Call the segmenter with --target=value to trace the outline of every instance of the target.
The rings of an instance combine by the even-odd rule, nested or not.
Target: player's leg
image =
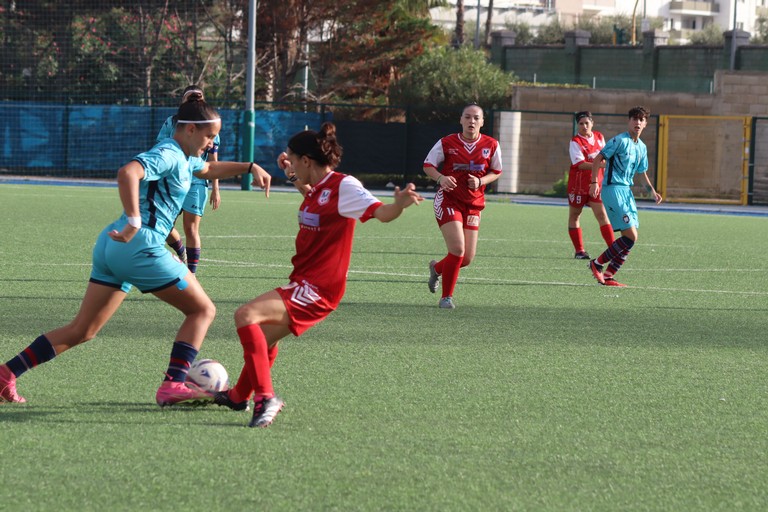
[[[277,291],[273,290],[256,298],[238,309],[235,314],[235,323],[243,350],[244,366],[236,385],[227,392],[217,394],[215,402],[237,410],[244,410],[250,397],[254,394],[254,414],[249,427],[267,427],[283,407],[283,401],[275,395],[271,377],[271,368],[276,352],[277,342],[290,333],[290,318],[283,299]]]
[[[465,249],[465,240],[463,224],[460,220],[452,220],[441,225],[440,229],[447,247],[448,251],[447,255],[433,266],[435,270],[441,277],[442,285],[442,292],[440,306],[447,309],[453,309],[453,304],[452,297],[458,277],[461,265],[464,259]]]
[[[186,249],[183,242],[180,234],[174,226],[166,239],[166,243],[173,249],[179,258],[185,264],[187,260],[186,253]]]
[[[598,223],[602,238],[603,238],[607,246],[610,246],[614,240],[614,231],[606,212],[605,208],[602,202],[590,201],[589,204],[593,212]]]
[[[93,338],[113,315],[128,294],[120,288],[89,282],[78,313],[70,323],[39,336],[25,349],[0,368],[0,401],[24,402],[24,398],[17,395],[14,380],[25,372],[52,359],[64,351]]]
[[[610,286],[624,286],[616,281],[614,276],[621,268],[626,261],[632,248],[637,240],[638,234],[636,227],[632,226],[621,231],[622,236],[615,240],[609,249],[613,249],[616,254],[610,261],[604,273],[604,284]]]
[[[199,232],[201,216],[185,211],[183,213],[183,223],[187,244],[186,249],[187,261],[187,265],[190,271],[194,273],[196,272],[201,256],[201,240]]]
[[[185,317],[174,339],[164,379],[157,393],[156,399],[159,405],[194,404],[212,401],[213,396],[186,382],[189,369],[197,356],[209,328],[215,317],[216,307],[196,279],[188,274],[182,279],[173,278],[179,273],[179,268],[173,268],[169,263],[166,273],[169,284],[152,290],[155,296],[182,312]],[[183,267],[181,272],[188,272]],[[180,265],[174,261],[172,265]],[[160,266],[160,262],[155,263]]]
[[[608,284],[614,286],[620,286],[613,278],[625,261],[637,238],[638,223],[636,205],[631,190],[627,187],[608,187],[602,191],[602,197],[607,209],[609,220],[613,228],[621,230],[622,236],[615,240],[597,259],[590,262],[590,269],[601,284]],[[603,266],[608,265],[607,269],[603,273]],[[597,269],[602,280],[598,276]]]
[[[589,259],[589,256],[584,249],[583,236],[580,224],[580,217],[583,207],[582,205],[576,206],[573,204],[569,204],[568,225],[568,233],[574,247],[575,255],[573,256],[577,259]]]

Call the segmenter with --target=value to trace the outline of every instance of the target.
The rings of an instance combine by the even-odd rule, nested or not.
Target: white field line
[[[597,285],[593,282],[578,282],[535,280],[523,280],[477,277],[470,277],[460,276],[460,282],[488,282],[496,284],[577,287],[593,287]],[[623,290],[641,290],[670,292],[703,293],[750,296],[768,296],[768,291],[751,291],[681,288],[672,288],[645,286],[633,286],[629,285]],[[292,269],[290,264],[275,264],[253,263],[202,258],[203,262],[239,268],[271,268]],[[350,269],[348,274],[414,278],[415,281],[425,280],[425,273],[421,272],[417,274],[409,273]],[[652,271],[677,272],[765,272],[765,269],[652,269]],[[38,266],[67,266],[90,267],[92,263],[46,263],[34,264]],[[13,262],[3,261],[0,266],[29,266],[24,262]],[[498,272],[498,267],[493,271]],[[639,269],[633,269],[636,273]]]

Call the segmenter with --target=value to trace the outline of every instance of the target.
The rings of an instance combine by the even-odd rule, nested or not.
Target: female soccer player
[[[578,127],[578,132],[571,140],[569,147],[571,162],[567,189],[569,206],[568,232],[575,249],[575,259],[590,259],[589,254],[585,251],[579,219],[585,205],[590,206],[599,225],[601,234],[608,247],[614,242],[613,230],[600,197],[592,198],[589,194],[589,189],[592,178],[592,161],[605,144],[604,137],[600,132],[593,130],[593,122],[592,115],[588,110],[574,114]]]
[[[342,153],[333,123],[324,123],[319,132],[311,130],[299,132],[290,139],[287,150],[278,156],[278,165],[303,193],[304,200],[299,209],[299,230],[296,240],[296,252],[292,259],[293,270],[289,277],[290,283],[261,295],[239,308],[235,314],[235,322],[244,353],[244,367],[234,388],[215,394],[214,402],[236,410],[245,410],[253,394],[255,405],[249,427],[268,427],[285,404],[274,392],[270,368],[277,354],[277,342],[289,334],[298,336],[327,317],[338,305],[344,295],[356,221],[365,222],[372,218],[388,223],[400,216],[404,209],[423,200],[411,183],[402,190],[396,186],[393,204],[383,204],[366,190],[357,179],[334,171],[340,162]]]
[[[468,266],[475,257],[481,213],[485,206],[485,187],[498,179],[502,171],[501,154],[498,141],[489,136],[479,133],[484,121],[482,108],[474,103],[464,107],[460,121],[462,132],[445,137],[438,141],[428,154],[423,165],[424,172],[438,183],[439,189],[434,199],[434,213],[449,252],[441,261],[430,261],[428,286],[431,293],[435,293],[442,276],[442,297],[439,302],[439,308],[454,309],[453,294],[461,267]]]
[[[205,210],[208,198],[208,180],[193,176],[191,185],[182,206],[182,213],[186,244],[186,248],[178,231],[173,227],[167,239],[168,245],[173,248],[181,260],[186,263],[191,272],[195,273],[201,256],[201,241],[199,233],[200,222]],[[169,116],[164,123],[155,139],[159,142],[174,135],[176,121],[175,116]],[[202,89],[194,84],[184,90],[181,102],[205,100]],[[220,144],[220,138],[218,134],[214,140],[212,146],[203,153],[202,160],[217,161]],[[210,180],[212,188],[210,198],[210,204],[215,211],[221,204],[218,179]]]
[[[635,199],[631,189],[635,174],[639,174],[644,178],[646,190],[651,194],[657,204],[662,201],[662,196],[656,191],[647,175],[648,165],[647,147],[639,137],[646,126],[650,113],[646,108],[639,106],[628,110],[628,131],[613,137],[594,159],[592,166],[594,178],[590,186],[590,194],[594,199],[600,195],[602,186],[602,197],[613,228],[621,231],[621,237],[616,240],[597,258],[589,261],[589,268],[594,276],[601,285],[623,287],[614,277],[626,260],[638,237],[639,223]],[[605,265],[609,266],[603,271]]]
[[[19,354],[0,367],[0,401],[21,403],[26,401],[16,391],[16,378],[31,369],[52,359],[68,349],[92,339],[115,313],[133,286],[145,293],[151,293],[184,313],[185,318],[175,338],[165,379],[156,393],[156,401],[160,406],[211,401],[211,395],[185,384],[188,369],[196,356],[215,314],[215,306],[192,273],[165,248],[165,240],[187,194],[193,174],[203,179],[219,179],[253,171],[254,185],[264,188],[268,197],[271,178],[265,170],[253,163],[225,162],[204,162],[200,157],[213,143],[222,125],[217,112],[201,100],[184,103],[179,107],[174,135],[141,154],[119,169],[117,178],[119,194],[124,211],[120,218],[105,228],[98,237],[93,250],[91,275],[79,312],[70,323],[41,335]]]

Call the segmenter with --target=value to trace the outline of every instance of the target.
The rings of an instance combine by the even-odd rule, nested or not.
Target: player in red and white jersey
[[[576,259],[591,259],[584,247],[583,237],[579,219],[585,205],[590,206],[599,225],[601,234],[606,244],[610,247],[614,240],[613,230],[600,197],[594,198],[589,195],[589,188],[592,181],[592,163],[594,158],[605,145],[605,138],[600,132],[593,130],[593,123],[592,114],[588,111],[576,112],[575,117],[578,128],[577,133],[570,141],[569,152],[571,163],[567,188],[569,207],[568,232],[574,247]]]
[[[438,183],[439,188],[434,200],[435,216],[445,241],[449,253],[440,261],[432,260],[429,265],[430,275],[428,285],[430,291],[434,294],[442,276],[442,296],[438,307],[454,309],[453,294],[461,267],[468,266],[475,257],[481,213],[485,205],[485,190],[487,185],[498,179],[502,171],[501,154],[498,141],[491,137],[480,133],[484,120],[482,108],[474,103],[464,107],[460,121],[462,132],[444,137],[436,143],[427,156],[423,165],[424,172]]]
[[[234,388],[216,394],[214,402],[238,410],[246,409],[250,397],[254,395],[254,412],[249,427],[267,427],[283,407],[283,401],[275,395],[271,378],[271,367],[277,354],[279,340],[290,334],[298,336],[328,316],[338,305],[345,290],[356,220],[364,222],[372,218],[388,223],[400,216],[404,209],[423,200],[411,183],[403,189],[395,188],[394,203],[384,204],[376,198],[354,177],[338,173],[333,170],[341,162],[342,148],[336,139],[335,126],[331,123],[324,123],[319,132],[309,130],[298,133],[290,139],[287,151],[278,156],[278,165],[305,196],[298,214],[299,225],[290,283],[265,293],[236,310],[235,322],[244,353],[245,365]]]

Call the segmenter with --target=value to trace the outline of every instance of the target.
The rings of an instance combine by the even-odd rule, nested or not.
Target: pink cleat
[[[191,383],[185,383],[169,381],[164,381],[159,388],[156,395],[156,400],[159,406],[184,405],[205,405],[213,402],[213,394],[206,391]]]
[[[0,402],[21,403],[26,403],[26,398],[19,396],[16,390],[16,377],[7,366],[3,365],[0,368]]]

